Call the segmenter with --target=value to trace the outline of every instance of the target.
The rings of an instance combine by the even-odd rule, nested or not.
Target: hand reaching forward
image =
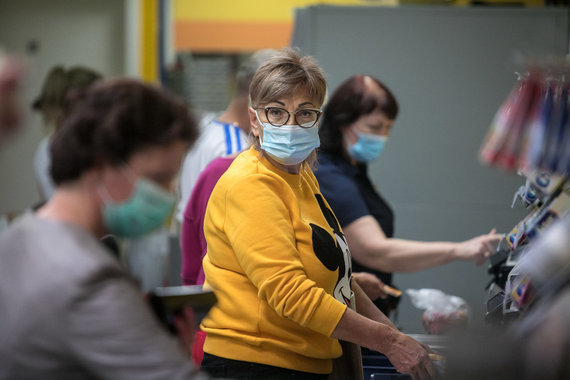
[[[384,289],[384,283],[374,275],[370,273],[364,272],[359,272],[357,273],[353,273],[352,275],[354,279],[367,296],[373,301],[379,298],[383,299],[387,298],[387,294]]]
[[[424,346],[410,337],[398,331],[385,354],[400,373],[410,374],[413,380],[433,380],[438,379],[438,373],[434,365],[429,357],[429,350]]]
[[[429,356],[429,349],[413,339],[399,331],[378,309],[372,310],[365,304],[373,305],[360,288],[356,282],[355,290],[356,305],[362,304],[365,308],[360,307],[366,316],[351,309],[347,308],[330,337],[355,343],[386,355],[397,370],[403,373],[409,373],[414,380],[430,380],[437,379],[437,371]]]
[[[476,237],[466,241],[457,244],[453,251],[455,259],[468,260],[474,260],[478,266],[482,264],[487,260],[487,258],[495,252],[495,246],[502,236],[501,234],[497,234],[495,229],[492,229],[490,233]]]

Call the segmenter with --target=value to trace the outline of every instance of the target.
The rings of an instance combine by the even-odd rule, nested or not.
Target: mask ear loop
[[[254,113],[256,114],[256,118],[258,122],[260,127],[263,128],[263,124],[260,119],[258,113],[256,109],[254,109]]]
[[[360,137],[359,131],[355,130],[356,126],[355,128],[354,124],[351,126],[346,128],[348,129],[345,129],[356,136],[356,140],[354,143],[350,143],[347,136],[346,137],[346,133],[343,133],[343,138],[346,142],[347,146],[351,146],[356,144],[359,141]]]
[[[254,109],[255,115],[256,113],[256,118],[259,124],[260,124],[260,128],[263,130],[264,129],[264,125],[261,121],[258,114],[256,109]],[[262,138],[260,133],[260,136],[258,136],[260,144],[261,145],[263,143]]]

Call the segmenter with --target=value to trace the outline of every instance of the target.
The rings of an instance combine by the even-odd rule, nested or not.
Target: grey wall
[[[370,174],[378,189],[393,206],[396,216],[396,237],[418,240],[439,240],[460,241],[496,228],[501,232],[507,232],[527,213],[521,206],[510,209],[511,199],[523,180],[517,175],[481,165],[477,158],[478,150],[495,113],[515,82],[514,72],[523,68],[516,60],[517,54],[540,57],[552,54],[565,55],[568,49],[568,11],[564,9],[538,9],[422,7],[381,8],[317,6],[298,11],[292,45],[300,47],[303,53],[316,56],[327,75],[330,92],[351,75],[361,73],[376,76],[391,88],[400,102],[401,112],[391,134],[385,151],[379,161],[370,166]],[[469,262],[458,262],[413,274],[396,274],[395,283],[401,288],[435,288],[465,298],[472,308],[474,326],[483,326],[485,287],[490,278],[485,269]],[[403,296],[397,324],[409,333],[422,333],[421,312],[413,307],[408,297]]]
[[[62,64],[67,67],[80,64],[91,67],[99,71],[107,77],[121,75],[125,72],[124,33],[125,1],[109,0],[88,1],[84,0],[0,0],[0,46],[6,50],[24,55],[28,62],[28,70],[21,97],[21,101],[24,112],[23,129],[19,135],[0,150],[0,213],[20,211],[39,201],[39,195],[33,172],[33,156],[37,145],[44,135],[40,115],[31,112],[29,106],[32,100],[38,95],[45,76],[54,64]],[[39,49],[33,54],[27,51],[28,43],[33,40],[39,44]]]

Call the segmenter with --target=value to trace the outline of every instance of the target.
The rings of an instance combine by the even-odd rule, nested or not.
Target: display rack
[[[512,91],[497,112],[480,151],[479,158],[484,164],[500,168],[506,171],[516,171],[526,182],[516,191],[511,208],[519,201],[529,212],[503,238],[495,255],[491,256],[488,271],[492,278],[488,286],[485,320],[489,323],[503,326],[521,318],[532,305],[545,295],[536,291],[535,280],[520,265],[535,247],[535,243],[560,219],[570,218],[570,63],[565,59],[555,59],[539,64],[531,63],[523,74],[518,74],[518,79]],[[559,255],[565,255],[570,247],[561,247]],[[542,254],[534,249],[533,256]]]
[[[535,297],[533,293],[532,280],[520,275],[517,265],[528,250],[533,247],[533,242],[545,233],[556,220],[570,215],[570,180],[566,177],[539,171],[526,176],[526,184],[517,191],[515,197],[520,198],[523,206],[530,210],[528,214],[512,228],[505,238],[496,254],[490,257],[488,271],[492,278],[488,286],[487,311],[485,318],[487,322],[495,324],[507,324],[520,317],[521,313],[533,302]],[[539,183],[548,185],[540,187],[537,183],[537,177]]]

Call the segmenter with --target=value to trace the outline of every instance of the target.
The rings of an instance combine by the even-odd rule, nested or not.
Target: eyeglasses
[[[289,111],[283,108],[270,106],[259,107],[254,110],[264,109],[267,122],[276,127],[280,127],[286,124],[290,120],[291,114]],[[300,109],[294,112],[294,120],[297,125],[303,128],[312,128],[318,121],[323,111],[317,109],[303,108],[305,109]]]

